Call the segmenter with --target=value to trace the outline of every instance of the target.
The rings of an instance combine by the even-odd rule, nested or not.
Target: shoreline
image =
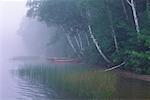
[[[113,71],[115,72],[121,76],[124,77],[134,79],[145,81],[150,82],[150,75],[142,75],[134,73],[127,71],[117,70]]]
[[[116,72],[114,73],[118,74],[123,77],[134,79],[145,81],[150,82],[150,75],[138,74],[137,74],[133,72],[128,71],[119,69],[115,69],[110,72]],[[82,64],[86,66],[90,66],[93,67],[104,70],[107,68],[102,65],[94,65],[82,63],[78,63],[81,64]],[[102,67],[101,68],[101,66],[102,66]]]

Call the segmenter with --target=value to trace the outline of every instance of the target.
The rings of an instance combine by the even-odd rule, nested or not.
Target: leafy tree
[[[150,74],[150,61],[149,57],[150,57],[149,53],[150,49],[150,39],[149,35],[150,29],[149,30],[150,24],[150,4],[149,0],[44,0],[36,1],[34,0],[27,3],[29,9],[27,13],[27,16],[38,19],[38,20],[43,21],[49,26],[55,26],[60,32],[63,36],[65,36],[68,43],[74,52],[75,55],[84,61],[92,63],[103,63],[113,65],[119,64],[122,62],[126,62],[126,63],[123,69],[131,70],[135,72],[142,73]],[[59,37],[60,35],[56,35]],[[68,54],[69,56],[69,51]]]

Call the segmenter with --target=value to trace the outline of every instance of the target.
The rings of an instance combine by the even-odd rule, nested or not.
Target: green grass
[[[80,65],[75,65],[68,64],[64,65],[26,65],[18,69],[18,74],[23,77],[23,76],[26,77],[31,78],[42,81],[43,82],[47,82],[49,85],[54,87],[77,98],[96,99],[105,98],[111,98],[114,94],[116,90],[115,91],[116,83],[116,75],[112,73],[104,72],[102,70],[93,68],[91,67],[87,67]]]

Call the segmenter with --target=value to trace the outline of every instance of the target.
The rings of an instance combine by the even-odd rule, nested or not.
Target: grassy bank
[[[102,71],[102,70],[89,67],[87,67],[80,65],[72,65],[68,64],[62,65],[44,65],[40,64],[42,65],[29,65],[21,66],[18,70],[18,74],[23,77],[30,78],[37,80],[40,80],[41,82],[45,82],[49,84],[51,86],[74,97],[79,98],[108,98],[112,97],[115,92],[116,81],[116,77],[115,74],[111,73],[107,73]]]

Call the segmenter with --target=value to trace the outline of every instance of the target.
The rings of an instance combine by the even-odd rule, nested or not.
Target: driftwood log
[[[106,69],[105,72],[107,72],[113,70],[122,66],[126,63],[124,62],[116,66]]]

